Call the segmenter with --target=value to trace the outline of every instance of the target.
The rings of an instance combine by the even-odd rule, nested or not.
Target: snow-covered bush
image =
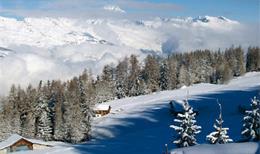
[[[201,126],[196,125],[196,121],[195,119],[196,113],[193,112],[193,109],[189,104],[187,100],[184,101],[183,106],[184,112],[178,114],[176,119],[173,120],[178,124],[176,125],[170,125],[171,128],[176,129],[174,130],[178,132],[178,138],[172,143],[174,143],[179,147],[185,147],[192,146],[197,144],[195,136],[196,136],[196,134],[200,133]]]

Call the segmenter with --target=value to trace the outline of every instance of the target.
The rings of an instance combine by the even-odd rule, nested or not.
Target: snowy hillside
[[[80,20],[64,18],[24,18],[23,20],[19,20],[11,18],[0,17],[0,46],[21,45],[25,45],[48,48],[65,45],[81,44],[85,42],[96,44],[110,44],[119,45],[123,44],[136,49],[144,49],[157,51],[161,51],[161,44],[168,38],[164,35],[168,32],[161,29],[166,26],[173,27],[185,26],[190,28],[199,27],[203,28],[206,27],[214,31],[225,30],[230,30],[240,24],[236,21],[232,21],[223,17],[214,17],[206,16],[204,17],[181,19],[182,18],[174,19],[167,19],[157,18],[149,21],[137,22],[126,20],[98,19]],[[103,9],[111,11],[116,11],[125,12],[118,7],[114,6],[105,6]]]
[[[6,48],[0,47],[0,58],[3,58],[7,56],[11,53],[14,52],[10,49],[8,49]]]
[[[207,145],[205,141],[206,136],[213,130],[213,124],[215,119],[218,115],[218,106],[216,99],[222,104],[223,111],[224,127],[230,127],[229,136],[236,142],[241,138],[240,134],[242,126],[242,119],[243,115],[239,112],[238,108],[240,105],[249,106],[250,100],[254,95],[259,97],[260,87],[260,73],[252,72],[232,80],[229,84],[225,85],[199,84],[177,90],[160,92],[149,95],[122,99],[104,103],[112,106],[112,110],[110,114],[103,117],[95,118],[93,122],[93,140],[85,144],[60,146],[42,151],[33,151],[29,153],[47,153],[59,154],[64,153],[68,154],[91,153],[95,154],[102,153],[123,153],[127,154],[140,153],[147,153],[152,154],[161,153],[165,150],[164,146],[167,142],[169,149],[177,150],[174,152],[181,153],[184,151],[188,153],[213,153],[217,151],[221,148],[223,153],[230,154],[246,153],[251,154],[259,152],[259,143],[247,143],[219,145]],[[169,101],[174,100],[184,100],[187,96],[187,91],[189,91],[188,99],[191,105],[198,110],[197,123],[202,126],[202,132],[197,136],[198,141],[201,145],[183,149],[177,149],[172,143],[175,135],[174,130],[169,127],[174,121],[169,111]]]

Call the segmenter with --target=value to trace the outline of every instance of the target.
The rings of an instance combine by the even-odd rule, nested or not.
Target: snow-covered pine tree
[[[90,133],[89,135],[91,128],[91,119],[93,115],[93,112],[90,106],[90,104],[91,102],[87,100],[88,98],[86,92],[85,87],[82,80],[79,77],[78,83],[79,97],[80,109],[81,113],[81,117],[80,121],[82,133],[84,134],[82,141],[89,140],[90,138]]]
[[[243,130],[241,134],[245,137],[246,137],[247,140],[258,141],[260,140],[260,100],[258,100],[255,96],[251,101],[251,110],[247,110],[245,115],[244,118]]]
[[[195,118],[196,114],[197,113],[193,112],[193,108],[189,105],[188,100],[185,100],[183,104],[183,106],[184,112],[178,114],[176,119],[173,120],[179,124],[175,125],[170,125],[171,128],[176,129],[174,130],[178,132],[178,136],[176,141],[172,142],[174,143],[179,147],[185,147],[192,146],[197,144],[195,136],[196,136],[196,134],[200,133],[201,126],[196,125],[196,122]]]
[[[97,100],[98,103],[107,102],[105,101],[113,100],[115,97],[115,87],[114,74],[115,70],[113,66],[111,65],[105,65],[102,72],[101,77],[97,77],[97,80],[95,85]]]
[[[126,58],[122,61],[120,61],[115,70],[116,81],[115,82],[115,92],[118,99],[123,98],[129,95],[128,83],[127,82],[129,76],[128,59],[129,58]]]
[[[166,62],[166,61],[162,63],[160,67],[160,75],[159,82],[161,90],[166,90],[168,89],[169,81],[169,67],[167,63]]]
[[[45,88],[47,87],[42,86],[42,82],[41,80],[39,86],[38,90],[38,94],[35,108],[36,114],[36,136],[39,138],[46,140],[51,140],[52,138],[53,128],[50,115],[50,111],[48,99],[46,96],[47,94],[46,95],[47,90]]]
[[[185,85],[186,86],[188,86],[190,84],[190,80],[189,82],[190,78],[188,68],[183,64],[182,64],[179,70],[178,80],[179,82],[179,87],[181,87]]]
[[[128,85],[128,90],[130,98],[132,96],[138,96],[144,94],[145,94],[146,87],[145,84],[143,77],[142,79],[141,68],[139,62],[136,55],[131,55],[129,61],[129,76],[127,81]]]
[[[227,135],[227,130],[228,132],[229,128],[223,128],[223,122],[224,122],[222,118],[222,107],[220,103],[218,103],[219,105],[220,110],[219,117],[220,118],[216,119],[216,123],[214,125],[215,131],[211,133],[208,135],[207,135],[206,139],[212,144],[223,144],[234,141],[228,137],[230,136]]]
[[[10,131],[12,135],[12,133],[16,133],[20,134],[21,130],[20,128],[21,124],[19,109],[19,105],[18,96],[18,88],[13,85],[12,85],[10,90],[9,95],[7,98],[8,104],[6,106],[5,111],[6,109],[5,118],[9,120],[7,121],[10,123],[11,129]]]

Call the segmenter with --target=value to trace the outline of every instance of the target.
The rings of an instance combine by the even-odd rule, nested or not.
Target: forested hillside
[[[26,88],[22,88],[18,85],[13,85],[10,90],[9,95],[1,99],[0,128],[0,137],[2,140],[14,132],[26,137],[48,140],[56,140],[74,143],[85,141],[91,139],[91,121],[93,114],[93,107],[95,104],[121,98],[141,95],[164,90],[170,90],[198,83],[210,83],[219,84],[226,83],[235,76],[240,76],[247,72],[260,70],[260,51],[259,47],[250,47],[245,52],[242,47],[232,47],[222,51],[200,50],[187,53],[174,53],[166,57],[154,55],[148,55],[144,62],[139,62],[137,56],[133,55],[122,60],[115,67],[113,64],[104,66],[102,74],[94,78],[91,71],[86,70],[79,76],[67,81],[54,80],[52,81],[40,81],[37,87],[30,85]]]

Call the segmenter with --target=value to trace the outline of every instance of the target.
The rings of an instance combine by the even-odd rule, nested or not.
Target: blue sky
[[[74,17],[78,15],[82,17],[91,14],[91,15],[98,14],[98,16],[102,16],[100,10],[104,5],[118,5],[127,12],[129,16],[142,17],[152,16],[171,17],[185,17],[192,16],[192,17],[208,15],[215,16],[224,16],[236,20],[243,22],[259,22],[260,18],[260,0],[147,0],[143,1],[139,0],[0,0],[0,15],[7,16],[20,17],[33,16],[66,16],[68,15]],[[84,14],[83,11],[88,12]]]

